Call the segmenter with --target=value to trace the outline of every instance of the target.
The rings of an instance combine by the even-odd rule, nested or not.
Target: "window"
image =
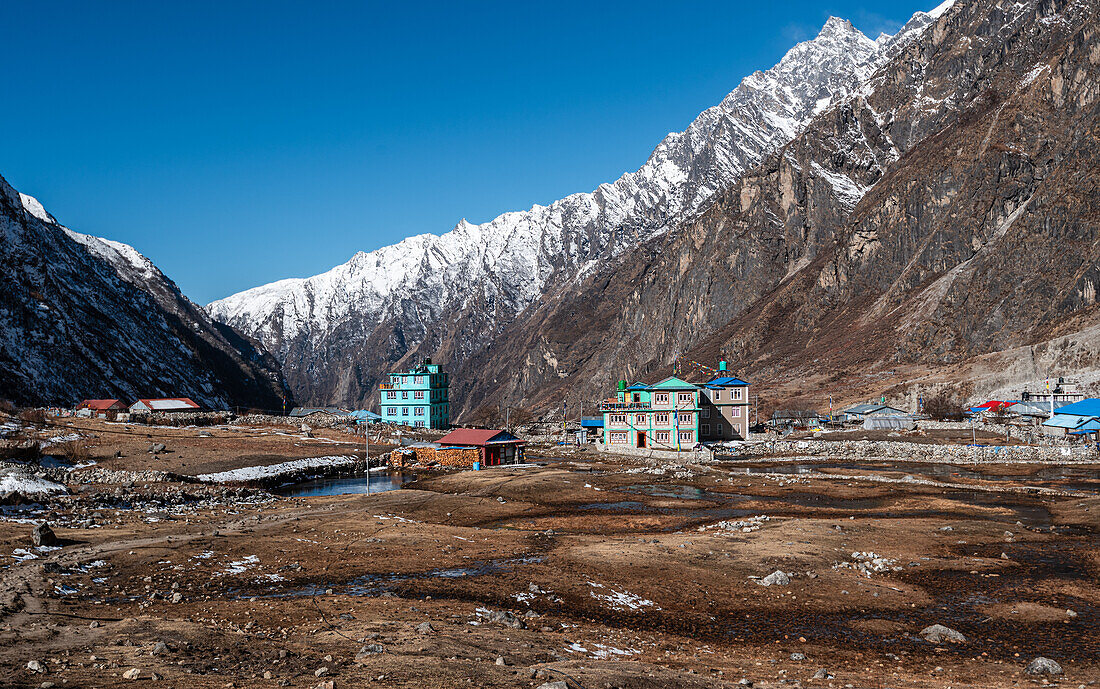
[[[402,416],[408,416],[409,414],[409,408],[407,407],[403,407],[402,410]]]
[[[402,399],[408,399],[408,392],[406,391],[402,391],[401,395]]]
[[[692,442],[694,439],[694,435],[693,431],[680,431],[678,437],[681,442]]]
[[[415,384],[419,384],[423,383],[423,377],[422,375],[418,375],[414,377],[414,382]]]
[[[615,414],[609,416],[609,425],[626,425],[626,414]]]
[[[742,400],[742,390],[739,388],[735,388],[737,389],[731,390],[731,399],[736,400]]]
[[[655,393],[654,398],[654,404],[669,404],[669,393]]]
[[[397,408],[395,407],[387,407],[386,410],[386,414],[389,416],[396,416],[397,414]]]
[[[400,385],[401,383],[401,377],[399,376],[393,376],[392,379],[392,384],[395,385]]]
[[[714,390],[713,393],[713,399],[716,400],[721,400],[721,392],[723,392],[719,389],[720,390]]]
[[[388,391],[386,394],[386,398],[389,399],[396,399],[396,392],[392,391]]]
[[[633,396],[633,402],[636,403],[640,403],[641,401],[641,394],[639,393],[634,393]]]
[[[638,425],[646,425],[646,414],[636,414],[635,419],[635,423]]]
[[[424,427],[425,424],[424,421],[418,420],[415,422],[415,426],[420,427]]]
[[[610,432],[610,442],[618,444],[625,443],[627,442],[627,433],[620,431],[618,432]]]
[[[665,413],[659,413],[655,414],[655,423],[658,425],[667,425],[669,422],[669,415],[666,411]]]
[[[707,435],[711,434],[710,433],[710,424],[702,424],[701,429],[701,433]]]
[[[425,408],[423,407],[415,407],[415,414],[423,417]]]
[[[656,431],[655,436],[658,442],[668,443],[670,440],[671,431]]]
[[[679,392],[677,397],[678,403],[691,403],[694,401],[694,397],[693,393],[689,392]]]
[[[680,412],[678,415],[678,425],[693,425],[695,420],[694,418],[694,414],[690,412]]]
[[[414,399],[416,399],[423,400],[425,395],[424,396],[424,391],[415,391],[414,394]]]
[[[716,434],[720,437],[723,433],[724,429],[722,424],[716,424]]]
[[[733,407],[731,410],[731,417],[735,418],[739,418],[741,415],[741,407]]]
[[[702,418],[710,418],[710,408],[708,407],[702,409],[701,414]]]

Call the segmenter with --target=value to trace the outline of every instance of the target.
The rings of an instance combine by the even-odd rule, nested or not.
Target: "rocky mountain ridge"
[[[636,251],[631,261],[608,264],[581,284],[557,293],[523,315],[497,341],[503,344],[472,359],[470,368],[485,372],[466,396],[551,409],[568,395],[591,400],[618,378],[659,378],[681,361],[728,359],[771,400],[824,408],[828,399],[888,394],[903,400],[947,385],[962,395],[1012,390],[1051,374],[1100,372],[1095,285],[1100,277],[1100,217],[1095,170],[1100,154],[1100,44],[1095,4],[1062,0],[1007,3],[978,0],[956,4],[845,101],[834,103],[793,140],[722,191],[699,217]]]
[[[287,391],[277,362],[259,345],[227,326],[212,321],[201,308],[189,301],[152,262],[128,245],[74,232],[59,224],[35,198],[17,192],[0,177],[0,397],[25,405],[71,404],[85,398],[120,398],[131,401],[140,397],[188,396],[208,408],[251,407],[278,410]]]
[[[253,335],[279,358],[299,398],[316,403],[360,404],[370,398],[379,376],[420,356],[430,355],[459,368],[485,348],[492,349],[500,332],[518,315],[564,287],[572,285],[699,214],[720,191],[801,132],[821,111],[855,93],[879,67],[905,49],[950,5],[949,1],[930,13],[918,12],[897,35],[870,40],[846,21],[831,17],[816,38],[793,47],[774,68],[748,76],[718,105],[703,112],[686,131],[666,136],[641,169],[587,194],[575,194],[554,203],[504,215],[478,226],[462,220],[449,234],[415,236],[396,245],[357,255],[348,263],[313,278],[286,280],[250,290],[207,305],[213,318]]]

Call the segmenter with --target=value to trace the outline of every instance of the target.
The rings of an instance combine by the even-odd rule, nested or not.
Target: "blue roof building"
[[[1100,399],[1094,398],[1088,398],[1056,409],[1054,416],[1043,422],[1042,427],[1047,433],[1057,435],[1081,435],[1100,431]]]

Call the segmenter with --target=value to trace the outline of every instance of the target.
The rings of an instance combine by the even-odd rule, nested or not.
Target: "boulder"
[[[487,621],[493,623],[517,629],[522,629],[526,628],[526,623],[521,619],[509,611],[495,611],[487,614]]]
[[[925,628],[920,632],[920,636],[930,643],[938,644],[947,641],[954,643],[964,643],[968,640],[962,633],[940,624],[935,624]]]
[[[384,653],[385,649],[382,644],[373,643],[362,646],[354,659],[356,663],[362,663],[368,661],[375,655]]]
[[[756,581],[757,584],[763,586],[768,586],[775,585],[786,586],[790,584],[790,578],[788,574],[780,570],[776,570],[776,571]]]
[[[132,668],[123,673],[123,678],[131,680],[135,680],[139,678],[141,673],[141,670],[137,668]]]
[[[416,627],[416,631],[420,634],[431,634],[436,631],[430,622],[423,622]]]
[[[1051,659],[1039,656],[1029,662],[1025,669],[1025,673],[1031,675],[1059,675],[1063,673],[1063,670],[1059,663]]]
[[[37,660],[30,660],[26,665],[26,669],[30,672],[42,674],[47,672],[46,665]]]
[[[35,527],[32,533],[32,541],[35,546],[57,546],[59,542],[56,536],[46,521]]]

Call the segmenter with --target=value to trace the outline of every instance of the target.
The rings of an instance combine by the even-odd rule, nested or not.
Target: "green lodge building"
[[[603,440],[605,446],[625,446],[643,449],[674,450],[691,450],[701,442],[745,439],[749,425],[749,383],[727,374],[725,361],[719,363],[718,375],[704,383],[693,384],[676,377],[669,377],[654,385],[638,382],[628,386],[624,380],[619,382],[615,397],[602,402],[600,406],[604,421]]]

